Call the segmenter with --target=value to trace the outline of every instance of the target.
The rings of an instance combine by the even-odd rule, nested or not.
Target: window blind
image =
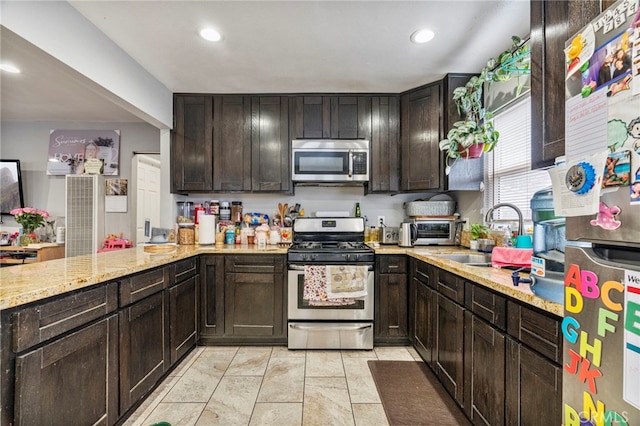
[[[485,154],[485,175],[484,212],[497,203],[510,203],[516,205],[522,212],[525,220],[531,220],[530,201],[534,193],[541,189],[551,186],[551,182],[548,172],[544,170],[531,170],[531,106],[530,95],[526,95],[494,115],[494,127],[500,134],[499,141],[494,150]],[[517,220],[517,214],[510,208],[501,208],[494,211],[492,216],[496,220]]]

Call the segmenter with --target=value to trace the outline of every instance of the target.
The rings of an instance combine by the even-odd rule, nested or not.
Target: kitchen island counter
[[[258,249],[254,246],[226,245],[221,247],[192,245],[177,245],[174,252],[163,254],[152,254],[145,251],[143,247],[137,247],[96,254],[66,258],[31,264],[0,268],[0,310],[8,309],[44,299],[109,281],[201,254],[286,254],[288,249],[269,244],[266,249]]]

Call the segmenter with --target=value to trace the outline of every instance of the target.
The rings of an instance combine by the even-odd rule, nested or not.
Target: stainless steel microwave
[[[369,181],[370,165],[370,145],[368,140],[358,139],[297,139],[292,141],[292,181],[303,183],[363,183]]]

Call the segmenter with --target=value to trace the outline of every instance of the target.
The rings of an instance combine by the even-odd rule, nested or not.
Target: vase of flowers
[[[20,208],[15,209],[10,212],[15,218],[16,222],[22,226],[23,230],[22,236],[20,239],[20,245],[27,245],[36,241],[36,235],[34,231],[45,224],[45,220],[50,216],[47,211],[28,207]],[[29,241],[26,239],[28,238],[32,239]]]

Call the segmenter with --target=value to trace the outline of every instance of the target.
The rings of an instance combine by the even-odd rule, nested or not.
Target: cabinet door
[[[225,334],[224,333],[224,256],[218,255],[202,255],[200,262],[200,277],[201,281],[200,294],[200,317],[199,340],[206,343],[208,338]]]
[[[347,139],[358,138],[369,139],[371,135],[371,97],[367,96],[297,96],[292,98],[290,130],[291,138],[340,138]]]
[[[377,293],[375,296],[375,333],[374,338],[381,342],[402,341],[406,341],[408,337],[407,282],[407,278],[406,274],[379,274],[377,278]]]
[[[350,139],[359,138],[369,140],[371,133],[371,97],[363,96],[333,96],[331,99],[331,127],[330,136],[333,138]]]
[[[474,424],[498,425],[505,424],[504,414],[505,408],[505,335],[468,311],[465,311],[465,327],[464,382],[465,398],[464,396],[465,411]]]
[[[15,363],[15,423],[20,425],[59,424],[115,424],[118,418],[118,396],[116,390],[118,386],[118,317],[113,315],[16,358]]]
[[[175,127],[172,133],[170,165],[171,163],[171,186],[172,192],[209,191],[213,190],[213,102],[211,96],[198,96],[176,95],[174,101]]]
[[[400,188],[400,154],[399,127],[400,123],[399,108],[399,96],[373,96],[371,100],[371,134],[370,143],[371,163],[370,178],[368,189],[369,193],[383,193],[398,192]]]
[[[120,342],[120,415],[124,414],[128,409],[153,388],[169,366],[169,352],[167,343],[170,337],[166,334],[167,327],[166,323],[168,316],[166,315],[165,290],[146,298],[120,311],[119,316]]]
[[[513,339],[507,338],[506,365],[506,411],[505,424],[510,425],[557,425],[562,424],[562,367],[536,353]]]
[[[228,256],[225,260],[225,336],[244,336],[280,338],[285,336],[284,324],[286,316],[284,310],[284,283],[283,258],[279,256]]]
[[[444,172],[441,166],[443,157],[438,147],[442,131],[441,96],[441,84],[434,84],[405,94],[401,98],[401,191],[417,191],[438,189],[442,187],[441,176]]]
[[[252,164],[253,168],[252,175],[252,191],[261,192],[291,191],[291,186],[289,131],[289,98],[276,96],[261,96],[251,98],[251,112]]]
[[[436,373],[445,388],[458,404],[462,406],[463,402],[463,354],[464,332],[464,309],[449,299],[439,294],[437,295],[436,326],[437,332],[436,336],[435,357]]]
[[[414,294],[413,298],[414,302],[414,326],[413,341],[414,347],[427,364],[433,367],[435,334],[435,314],[437,299],[436,293],[426,284],[415,278],[414,279]]]
[[[228,96],[214,96],[214,107],[213,158],[214,162],[213,173],[213,191],[251,191],[251,113],[250,96],[244,96],[230,95]]]
[[[196,333],[197,325],[197,284],[200,277],[196,275],[181,282],[169,289],[169,307],[170,329],[170,361],[172,365],[190,350],[196,343],[197,337]]]
[[[530,15],[531,79],[531,115],[532,135],[531,154],[532,168],[536,169],[552,165],[555,158],[564,154],[565,112],[565,62],[564,50],[565,42],[591,20],[597,16],[600,11],[599,1],[576,1],[572,0],[552,1],[535,0],[530,2],[531,11]]]

